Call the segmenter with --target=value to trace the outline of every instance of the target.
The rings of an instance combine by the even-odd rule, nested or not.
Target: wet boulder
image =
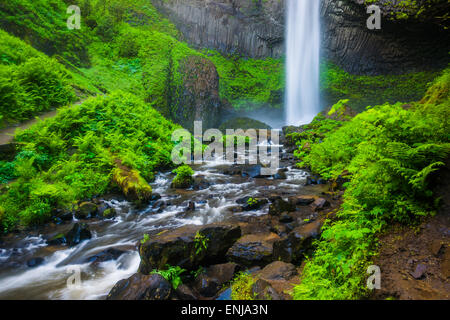
[[[259,279],[251,286],[252,294],[255,300],[284,300],[271,285],[268,281],[261,279]]]
[[[269,207],[269,215],[275,215],[279,216],[281,213],[286,212],[291,212],[296,210],[296,206],[291,203],[288,202],[283,200],[284,199],[276,199]]]
[[[241,172],[242,177],[257,178],[264,178],[264,177],[261,173],[262,166],[260,165],[248,165],[243,167]]]
[[[258,273],[259,277],[268,281],[275,280],[288,280],[293,277],[298,275],[295,265],[281,261],[275,261],[265,267]]]
[[[98,209],[97,205],[91,202],[82,202],[78,207],[78,208],[75,213],[75,218],[78,219],[88,219],[97,215],[98,211]]]
[[[287,174],[286,176],[285,170],[281,169],[279,169],[275,175],[273,177],[274,179],[279,180],[286,180],[287,178]]]
[[[113,248],[109,248],[107,249],[102,251],[86,259],[86,262],[89,262],[94,264],[98,264],[107,261],[116,260],[122,255],[126,252],[124,251]]]
[[[236,263],[242,266],[248,267],[257,266],[264,266],[272,262],[273,254],[273,243],[281,238],[278,235],[273,233],[261,233],[257,234],[252,234],[246,235],[239,239],[228,251],[226,255],[228,260]]]
[[[289,293],[293,288],[294,284],[299,282],[299,277],[295,266],[291,264],[279,261],[275,261],[256,273],[255,276],[258,280],[252,285],[252,291],[256,299],[261,300],[288,300],[292,299]]]
[[[207,189],[213,184],[206,180],[207,179],[203,176],[198,176],[194,178],[193,185],[193,189],[197,191]]]
[[[213,265],[209,267],[195,279],[195,284],[194,284],[196,291],[204,297],[213,297],[222,289],[223,285],[227,283],[232,280],[235,274],[238,270],[237,264],[233,263],[227,263],[225,264]]]
[[[179,299],[180,300],[184,300],[189,301],[198,300],[197,296],[194,293],[188,286],[184,284],[180,284],[177,288],[174,293],[175,297]]]
[[[259,198],[247,197],[243,197],[245,198],[238,199],[236,202],[241,205],[243,211],[250,211],[259,210],[263,207],[268,203],[268,199]]]
[[[322,198],[317,198],[311,205],[315,211],[321,211],[330,206],[330,204],[326,199]]]
[[[145,275],[137,273],[127,279],[124,279],[115,284],[109,293],[106,299],[109,300],[168,300],[172,291],[172,286],[168,281],[158,274]]]
[[[326,180],[321,178],[317,176],[308,176],[306,181],[306,185],[315,185],[326,184]]]
[[[63,234],[57,234],[57,235],[53,237],[47,241],[47,244],[51,246],[56,245],[63,245],[67,243],[67,240],[65,235]]]
[[[317,220],[310,223],[296,228],[290,232],[287,236],[275,242],[273,246],[273,250],[274,260],[283,261],[289,263],[295,263],[299,262],[303,258],[306,251],[309,250],[313,240],[319,237],[321,233],[321,229],[323,224],[323,220]]]
[[[301,195],[299,196],[290,197],[289,199],[289,202],[297,206],[306,206],[312,204],[316,199],[316,197],[315,196],[303,195]]]
[[[113,219],[117,214],[116,210],[113,208],[108,208],[102,212],[101,217],[104,219]]]
[[[194,270],[200,266],[224,262],[226,252],[241,235],[241,231],[240,227],[235,225],[218,223],[205,226],[199,226],[189,225],[151,237],[148,241],[141,245],[139,250],[141,258],[140,272],[147,273],[154,269],[161,269],[168,265],[179,266],[188,270]]]
[[[84,223],[76,223],[73,227],[65,236],[68,246],[74,246],[85,240],[91,239],[92,236],[90,231],[88,225]]]

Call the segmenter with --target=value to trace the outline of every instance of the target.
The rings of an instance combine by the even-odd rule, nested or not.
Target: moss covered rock
[[[122,165],[120,161],[116,161],[117,167],[113,171],[113,182],[120,188],[122,192],[129,201],[137,202],[141,202],[150,201],[152,194],[152,188],[147,182],[140,174],[137,170],[129,168],[123,165]]]

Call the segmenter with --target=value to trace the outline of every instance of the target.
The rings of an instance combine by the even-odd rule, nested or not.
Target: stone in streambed
[[[168,281],[158,274],[145,275],[137,273],[130,277],[130,278],[119,281],[110,291],[106,299],[109,300],[168,300],[172,291],[172,286]]]
[[[315,201],[317,197],[313,196],[304,195],[291,197],[290,196],[289,201],[289,202],[295,205],[302,206],[306,206],[311,204]]]
[[[145,274],[149,273],[154,269],[162,269],[167,265],[179,266],[188,270],[194,270],[201,265],[205,266],[216,263],[225,262],[225,254],[227,251],[241,235],[241,230],[239,226],[229,224],[219,223],[205,226],[199,226],[189,225],[151,237],[148,241],[141,245],[139,250],[141,258],[140,272]]]
[[[284,238],[280,240],[275,242],[273,246],[273,250],[274,260],[283,261],[289,263],[294,263],[298,262],[303,258],[304,254],[310,247],[313,240],[314,239],[318,238],[321,232],[321,228],[323,224],[323,220],[318,220],[296,228],[292,231]]]
[[[273,261],[273,243],[281,238],[278,235],[273,233],[260,233],[258,234],[252,234],[246,235],[241,238],[228,250],[227,255],[228,260],[236,263],[242,266],[248,267],[257,266],[264,266]]]
[[[325,199],[321,198],[317,198],[312,204],[312,208],[316,211],[321,211],[330,206],[330,203]]]
[[[75,213],[75,218],[78,219],[88,219],[95,216],[98,212],[98,208],[97,205],[91,202],[84,202],[79,205],[79,206]]]
[[[425,274],[427,270],[427,266],[423,264],[418,264],[414,272],[411,273],[414,279],[418,280],[422,278]]]
[[[234,263],[227,263],[225,264],[213,265],[209,267],[195,279],[195,284],[194,284],[196,291],[204,297],[212,297],[216,295],[223,286],[225,284],[232,280],[235,274],[238,270],[238,266]]]
[[[269,215],[279,215],[284,212],[291,212],[296,210],[296,206],[290,203],[285,201],[282,199],[276,199],[269,207]]]
[[[175,291],[175,295],[177,299],[188,301],[198,300],[197,296],[193,293],[193,292],[188,286],[184,284],[180,284]]]
[[[124,251],[113,248],[109,248],[94,255],[86,259],[86,262],[90,262],[96,264],[107,261],[116,260],[123,254],[126,252]]]
[[[84,223],[76,223],[73,227],[65,236],[68,245],[70,246],[74,246],[85,240],[91,239],[92,236],[90,231],[88,225]]]

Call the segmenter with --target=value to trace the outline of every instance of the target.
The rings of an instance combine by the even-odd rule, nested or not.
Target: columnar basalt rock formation
[[[381,30],[368,30],[365,23],[369,16],[366,12],[365,0],[321,0],[322,30],[322,52],[325,58],[337,64],[349,72],[359,74],[395,74],[432,68],[446,67],[450,42],[448,32],[443,29],[442,21],[436,18],[443,12],[448,11],[448,4],[439,0],[437,4],[419,15],[415,12],[420,10],[422,1],[417,1],[417,6],[406,8],[398,5],[396,1],[374,1],[382,7],[383,18]],[[234,53],[253,58],[272,57],[280,57],[284,54],[285,14],[285,0],[152,0],[153,4],[173,21],[180,30],[185,40],[196,47],[211,48],[229,54]],[[412,17],[405,20],[405,16]]]

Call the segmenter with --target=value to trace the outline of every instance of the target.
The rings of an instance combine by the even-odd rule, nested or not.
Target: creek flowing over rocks
[[[78,219],[71,213],[60,215],[59,223],[53,223],[23,234],[11,234],[3,238],[0,247],[0,299],[104,299],[116,283],[118,283],[109,298],[155,298],[155,292],[150,290],[154,286],[164,299],[168,297],[160,278],[147,276],[149,272],[168,263],[183,266],[190,270],[201,266],[207,268],[200,277],[207,278],[206,287],[194,282],[188,287],[184,285],[177,290],[176,297],[209,298],[215,297],[224,284],[229,282],[237,271],[255,267],[259,270],[274,261],[281,259],[291,250],[298,250],[305,239],[298,235],[298,228],[318,220],[320,209],[312,203],[323,190],[323,185],[305,186],[309,176],[307,172],[295,168],[292,155],[282,151],[280,169],[275,176],[261,177],[259,165],[238,165],[219,159],[195,166],[194,186],[185,190],[172,189],[170,185],[174,175],[170,172],[160,172],[151,184],[153,191],[152,200],[146,205],[137,207],[119,195],[106,197],[81,204],[77,212]],[[210,238],[207,251],[194,255],[193,239],[198,232]],[[67,286],[67,280],[80,270],[81,287]],[[123,292],[124,278],[134,288],[135,292]],[[180,251],[173,239],[182,239],[188,247]],[[149,242],[139,245],[144,234],[149,234]],[[217,273],[226,278],[217,280]],[[156,248],[162,249],[155,254]],[[293,229],[294,234],[288,236]],[[147,287],[141,288],[147,282]]]

